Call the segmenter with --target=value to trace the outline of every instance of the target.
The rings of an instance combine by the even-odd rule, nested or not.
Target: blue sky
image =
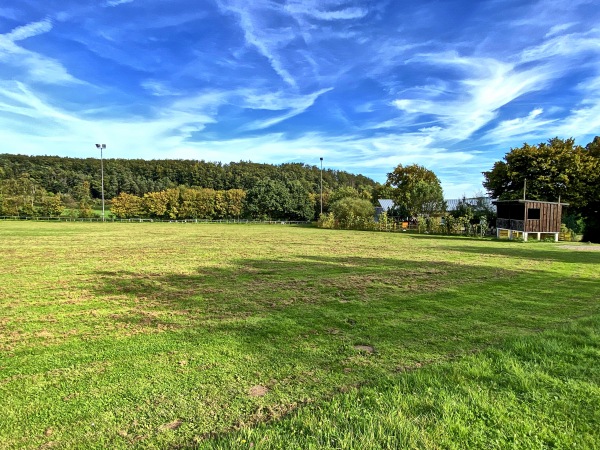
[[[99,158],[94,143],[107,143],[106,157],[157,159],[178,158],[226,162],[244,160],[269,163],[298,162],[317,165],[323,156],[325,167],[365,174],[381,182],[396,165],[418,163],[434,171],[440,177],[447,199],[481,191],[482,171],[487,170],[512,147],[545,141],[553,136],[572,137],[584,145],[600,132],[600,9],[596,0],[382,1],[322,0],[19,0],[0,4],[0,152]]]

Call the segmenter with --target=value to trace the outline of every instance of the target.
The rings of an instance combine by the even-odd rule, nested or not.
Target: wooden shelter
[[[520,200],[498,200],[493,202],[497,208],[497,217],[496,221],[497,237],[500,237],[502,230],[507,230],[509,239],[513,239],[516,236],[522,236],[523,240],[527,241],[529,235],[534,233],[540,241],[542,234],[550,234],[554,236],[555,241],[558,241],[562,220],[562,210],[563,206],[568,206],[568,203],[539,201],[533,200],[522,199]]]

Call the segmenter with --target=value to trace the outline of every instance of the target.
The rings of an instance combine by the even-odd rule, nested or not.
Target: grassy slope
[[[388,416],[384,423],[398,422],[396,436],[405,435],[405,428],[413,428],[412,442],[452,442],[460,436],[460,420],[471,422],[467,400],[447,400],[435,383],[449,378],[442,371],[455,371],[468,400],[469,380],[459,374],[471,364],[500,364],[512,356],[510,344],[575,318],[597,314],[600,253],[567,251],[554,244],[500,242],[266,226],[214,226],[183,224],[88,224],[0,223],[0,372],[0,447],[29,448],[50,444],[59,447],[193,446],[216,434],[281,416],[304,404],[332,414],[323,420],[335,420],[336,402],[354,402],[369,389],[381,390]],[[415,421],[392,413],[394,398],[417,382],[415,401],[422,398],[423,389],[431,388],[432,410],[448,401],[457,404],[457,431],[444,432],[445,426],[439,415],[417,414]],[[597,402],[597,376],[582,397]],[[264,397],[248,395],[257,384],[269,390]],[[584,427],[598,418],[590,410],[580,420]],[[545,412],[532,409],[530,424],[543,419]],[[496,358],[485,353],[463,357],[471,352],[493,346],[485,352],[500,352]],[[335,394],[365,384],[371,387],[344,395]],[[274,437],[290,423],[289,418],[272,431]],[[357,350],[354,345],[371,345],[375,353]],[[591,331],[589,348],[598,350]],[[337,424],[341,434],[333,439],[343,439],[344,424]],[[411,372],[426,364],[434,367]],[[511,386],[505,395],[517,395]]]

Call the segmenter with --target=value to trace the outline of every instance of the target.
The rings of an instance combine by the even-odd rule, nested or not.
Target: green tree
[[[387,185],[393,188],[391,192],[392,198],[397,205],[403,205],[410,215],[430,215],[443,212],[445,208],[443,193],[440,181],[434,172],[422,166],[415,164],[407,166],[400,164],[392,172],[387,174]]]
[[[60,194],[55,194],[49,193],[43,197],[40,208],[40,214],[44,217],[56,217],[61,215],[65,208]]]
[[[373,204],[377,204],[378,200],[383,199],[391,199],[394,194],[394,189],[390,185],[386,184],[378,184],[373,188],[372,193],[372,200]]]
[[[585,224],[584,239],[600,243],[600,220],[598,216],[600,209],[600,136],[596,138],[584,148],[575,144],[574,139],[560,139],[556,137],[547,142],[534,145],[525,144],[519,148],[513,148],[504,156],[504,160],[496,162],[491,170],[483,173],[485,180],[483,185],[492,197],[503,199],[515,199],[522,198],[526,179],[526,197],[534,200],[555,201],[559,199],[570,204],[569,209],[572,221],[577,222],[578,217],[583,217]]]
[[[42,199],[46,192],[28,173],[23,173],[21,176],[0,181],[0,195],[1,201],[0,208],[3,215],[10,215],[33,216],[37,213],[36,204],[41,203]]]
[[[349,186],[343,186],[330,193],[328,200],[330,205],[344,198],[362,198],[362,197],[358,190],[353,187]]]
[[[358,223],[362,223],[369,222],[374,220],[375,209],[371,202],[365,199],[350,197],[345,197],[331,204],[330,209],[341,228],[353,228]]]
[[[225,198],[227,205],[227,217],[235,218],[239,218],[242,213],[243,209],[244,199],[246,195],[245,191],[241,189],[230,189],[225,192]]]
[[[483,173],[485,180],[483,185],[492,197],[503,199],[515,199],[522,198],[526,180],[526,195],[528,199],[547,201],[557,201],[559,197],[564,201],[569,202],[574,209],[584,208],[589,201],[593,199],[597,186],[600,169],[600,160],[595,155],[595,146],[591,146],[589,151],[575,144],[574,139],[565,139],[554,138],[545,143],[534,145],[525,144],[519,148],[513,148],[505,155],[504,160],[496,162],[491,170]]]
[[[259,219],[285,219],[288,210],[289,198],[289,191],[283,182],[267,178],[259,181],[250,189],[247,192],[245,200],[245,210],[247,215],[252,218]]]
[[[77,213],[78,217],[83,218],[88,218],[93,217],[91,189],[90,181],[85,180],[74,187],[73,191],[72,196],[78,203],[78,209]]]
[[[142,203],[142,198],[123,192],[112,199],[110,211],[118,218],[124,218],[143,217],[144,213]]]
[[[595,167],[590,170],[595,170],[596,178],[589,181],[591,184],[591,191],[586,205],[582,209],[581,213],[585,216],[583,220],[585,225],[583,239],[587,241],[600,243],[600,136],[596,136],[585,148],[587,157],[595,162]]]
[[[305,221],[312,220],[314,216],[314,210],[315,206],[314,201],[309,192],[300,181],[295,180],[287,183],[287,188],[289,192],[289,200],[287,207],[286,215],[288,219],[293,220]]]

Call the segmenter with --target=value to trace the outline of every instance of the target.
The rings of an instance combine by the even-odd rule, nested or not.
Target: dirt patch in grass
[[[162,425],[160,428],[161,431],[170,430],[175,430],[179,428],[182,424],[183,423],[181,420],[177,419],[173,421]]]
[[[266,395],[269,391],[270,390],[266,387],[261,385],[256,385],[252,387],[251,387],[248,392],[251,397],[262,397]]]
[[[355,345],[354,348],[358,351],[367,353],[371,354],[374,353],[374,347],[373,347],[369,345]]]
[[[572,250],[589,251],[600,251],[600,245],[586,244],[582,244],[584,245],[562,245],[561,248],[566,249]]]

